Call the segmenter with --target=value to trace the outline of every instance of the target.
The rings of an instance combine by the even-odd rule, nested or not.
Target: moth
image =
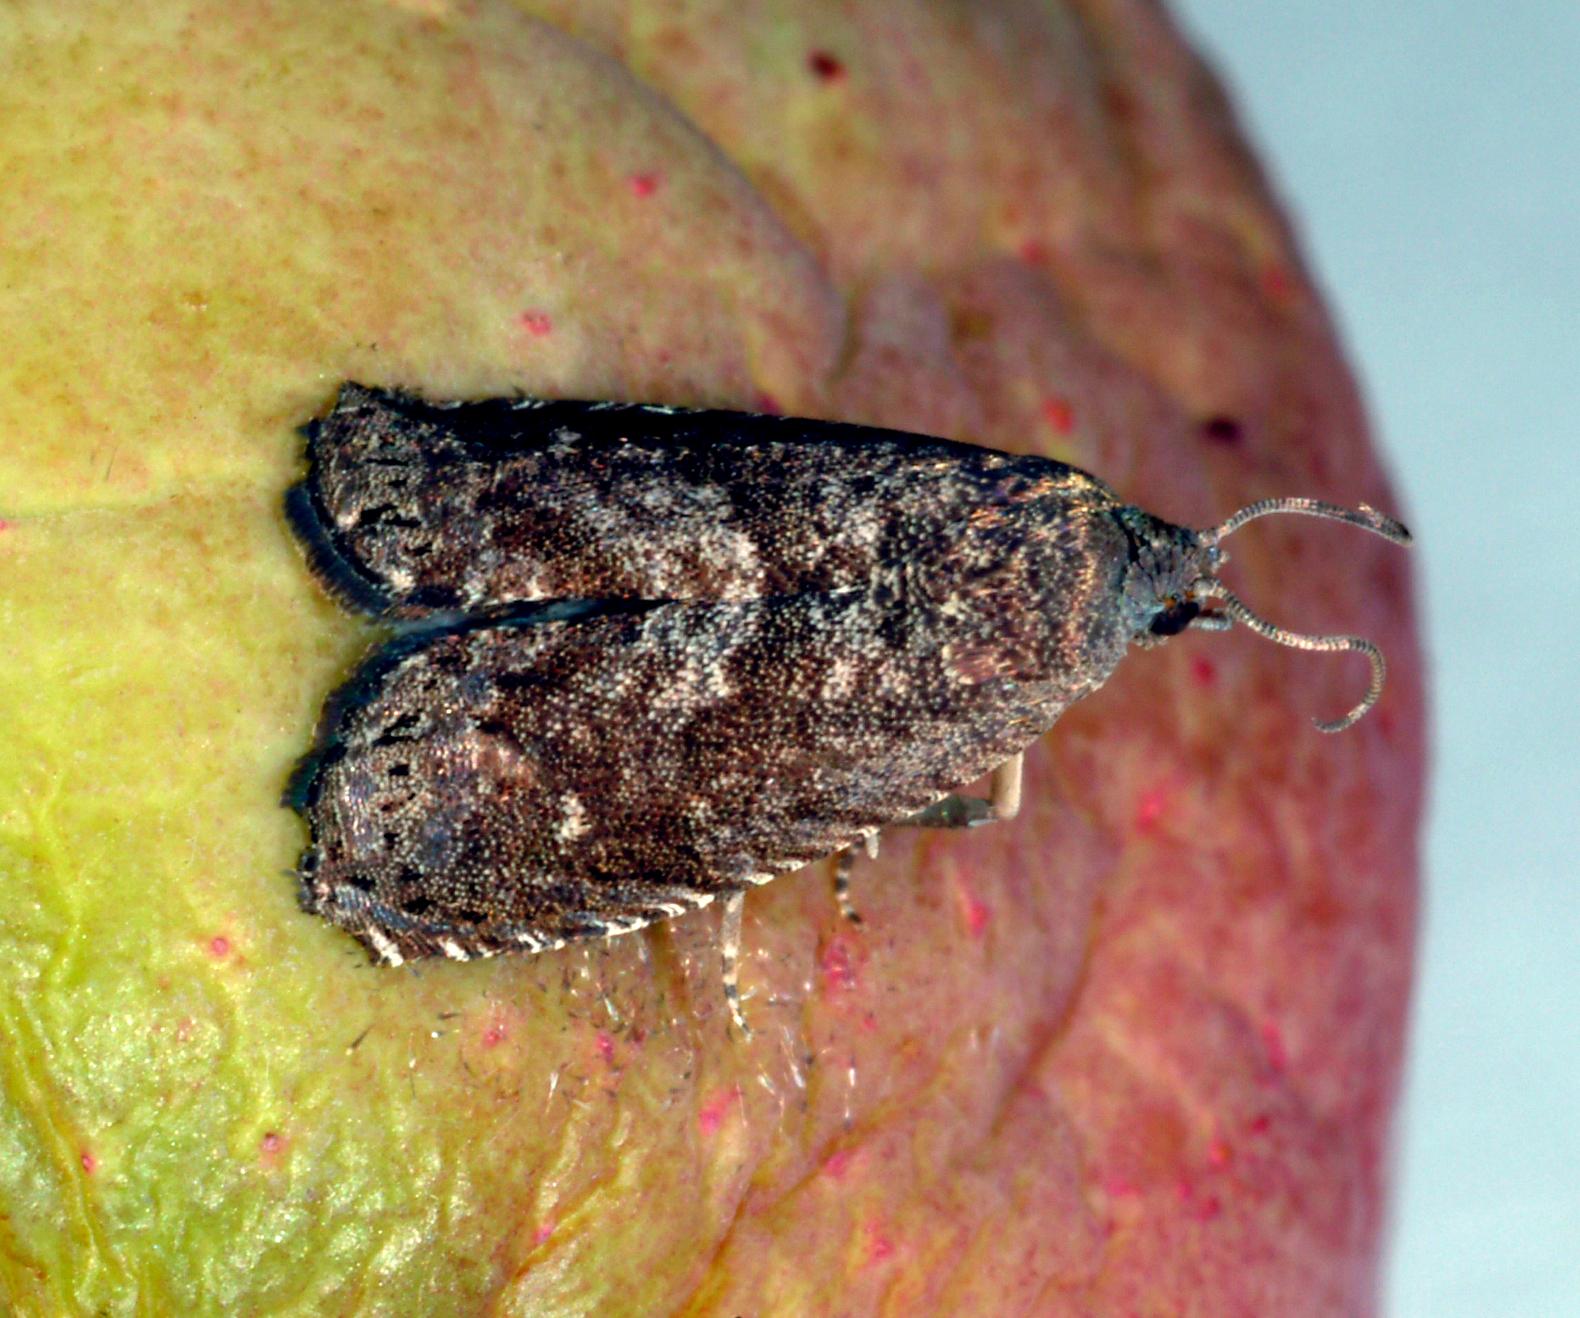
[[[319,581],[345,606],[393,624],[397,631],[326,704],[315,743],[285,792],[312,834],[299,866],[301,905],[349,932],[386,965],[435,955],[461,960],[624,933],[723,900],[725,995],[743,1031],[735,971],[743,893],[777,875],[840,852],[836,891],[846,914],[849,850],[898,822],[959,826],[1012,817],[1019,805],[1022,753],[1074,702],[1100,688],[1132,645],[1150,646],[1187,629],[1243,625],[1284,646],[1365,654],[1373,672],[1363,699],[1323,731],[1349,727],[1380,698],[1386,668],[1377,647],[1360,637],[1299,635],[1261,620],[1219,581],[1224,539],[1250,520],[1278,512],[1334,519],[1407,544],[1406,528],[1363,504],[1357,511],[1310,499],[1265,499],[1205,531],[1173,525],[1125,502],[1097,477],[1058,462],[919,435],[823,421],[629,404],[511,399],[443,403],[348,382],[329,413],[306,425],[307,477],[287,493],[287,516]],[[962,798],[956,790],[992,771],[989,799]]]

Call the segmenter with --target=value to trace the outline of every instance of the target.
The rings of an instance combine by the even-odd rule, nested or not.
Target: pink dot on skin
[[[551,1220],[541,1224],[535,1229],[533,1239],[535,1245],[540,1245],[546,1242],[552,1235],[556,1228],[556,1223]]]
[[[222,959],[229,954],[231,945],[228,939],[222,935],[216,935],[210,942],[210,951],[215,958]]]
[[[284,1138],[279,1133],[271,1131],[264,1134],[260,1142],[260,1148],[265,1155],[277,1154],[284,1146]]]
[[[850,1168],[854,1160],[854,1153],[849,1150],[839,1150],[829,1156],[825,1161],[822,1168],[823,1172],[836,1181],[842,1180]]]
[[[867,1229],[868,1241],[868,1258],[871,1263],[878,1263],[891,1257],[895,1251],[895,1246],[881,1227],[876,1224],[870,1224]]]
[[[1018,254],[1022,262],[1032,265],[1042,265],[1047,262],[1049,255],[1048,247],[1042,240],[1035,238],[1027,238],[1020,243],[1018,250]]]
[[[1135,827],[1140,833],[1152,830],[1161,818],[1166,807],[1167,797],[1165,790],[1161,787],[1153,787],[1143,793],[1137,805],[1134,818]]]
[[[485,1048],[492,1048],[503,1042],[507,1035],[506,1026],[501,1022],[492,1022],[485,1030],[482,1037],[482,1043]]]
[[[1208,1165],[1216,1170],[1220,1170],[1228,1166],[1232,1158],[1232,1152],[1228,1144],[1221,1140],[1216,1140],[1209,1144],[1206,1154]]]
[[[518,319],[520,324],[526,332],[535,337],[541,337],[550,334],[553,328],[551,317],[545,312],[534,310],[530,310],[521,313]]]
[[[710,1136],[716,1134],[722,1125],[730,1107],[736,1101],[737,1091],[734,1087],[717,1092],[714,1097],[704,1104],[698,1113],[698,1124],[702,1134]]]
[[[658,189],[662,180],[658,174],[650,172],[632,174],[628,180],[629,187],[634,195],[639,198],[651,197]]]
[[[821,82],[832,82],[843,77],[845,70],[843,63],[831,53],[823,50],[814,50],[808,54],[807,60],[808,68]]]
[[[605,1063],[612,1062],[614,1055],[614,1039],[606,1032],[600,1031],[597,1036],[596,1041],[597,1050]]]
[[[1138,1193],[1136,1186],[1125,1177],[1115,1174],[1104,1179],[1103,1186],[1105,1193],[1114,1198],[1123,1198],[1132,1196]]]
[[[1041,405],[1041,411],[1045,421],[1057,434],[1069,434],[1073,430],[1074,422],[1073,406],[1068,399],[1061,396],[1054,395],[1044,399]]]
[[[1213,687],[1216,683],[1217,673],[1215,664],[1209,659],[1203,656],[1193,656],[1190,665],[1190,673],[1193,683],[1197,686],[1205,689]]]
[[[13,524],[5,519],[0,519],[0,534],[11,529],[12,529]]]
[[[84,1150],[80,1155],[80,1163],[85,1173],[91,1175],[95,1172],[98,1165],[96,1157],[89,1151]]]
[[[1248,1130],[1253,1134],[1259,1135],[1266,1134],[1270,1129],[1272,1124],[1270,1115],[1263,1113],[1252,1119],[1248,1126]]]
[[[836,936],[828,944],[820,961],[826,987],[831,993],[851,989],[857,985],[857,975],[851,959],[849,946],[843,938]]]
[[[772,415],[783,415],[783,406],[776,396],[766,391],[759,391],[755,396],[753,403],[753,410],[761,414]]]
[[[981,938],[991,919],[991,909],[987,903],[969,893],[961,893],[961,911],[967,930],[973,938]]]

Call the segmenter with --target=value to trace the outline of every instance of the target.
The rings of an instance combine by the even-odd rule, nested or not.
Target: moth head
[[[1400,523],[1365,504],[1354,510],[1308,498],[1265,499],[1241,509],[1216,527],[1199,531],[1171,525],[1132,507],[1121,510],[1121,521],[1130,544],[1131,558],[1123,589],[1125,615],[1135,642],[1150,646],[1189,628],[1224,630],[1237,621],[1275,643],[1307,651],[1356,651],[1368,657],[1372,671],[1370,684],[1362,700],[1338,720],[1313,720],[1323,732],[1339,732],[1353,725],[1378,702],[1383,688],[1387,664],[1373,642],[1359,637],[1298,634],[1260,618],[1218,579],[1219,570],[1229,561],[1221,541],[1253,519],[1274,514],[1308,515],[1352,524],[1403,546],[1411,542],[1410,532]]]

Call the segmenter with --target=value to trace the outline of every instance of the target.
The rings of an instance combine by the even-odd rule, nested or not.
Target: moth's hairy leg
[[[750,1040],[753,1035],[744,1015],[738,984],[738,965],[745,897],[744,890],[727,895],[724,902],[720,938],[723,989],[733,1022],[745,1040]]]
[[[855,846],[850,846],[836,856],[833,884],[835,901],[842,916],[852,924],[862,924],[862,918],[851,902],[849,895],[855,852]],[[869,858],[876,860],[879,853],[879,835],[875,830],[864,837],[863,846]]]
[[[854,860],[854,847],[847,847],[836,856],[833,880],[833,890],[835,901],[843,918],[853,924],[861,924],[862,918],[852,905],[849,894],[852,867]]]
[[[1021,806],[1024,753],[1018,752],[995,769],[991,775],[989,801],[992,821],[1007,821],[1018,815]]]
[[[1020,810],[1023,761],[1023,753],[1018,753],[993,770],[991,777],[989,798],[981,798],[952,794],[901,822],[907,826],[951,829],[975,827],[1014,818]]]

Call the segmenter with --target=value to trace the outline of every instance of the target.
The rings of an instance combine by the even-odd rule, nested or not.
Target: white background
[[[1174,0],[1174,11],[1224,77],[1299,228],[1343,330],[1413,531],[1423,577],[1436,725],[1423,949],[1406,1098],[1396,1135],[1398,1182],[1385,1311],[1399,1318],[1580,1314],[1580,793],[1580,5],[1573,0]]]

